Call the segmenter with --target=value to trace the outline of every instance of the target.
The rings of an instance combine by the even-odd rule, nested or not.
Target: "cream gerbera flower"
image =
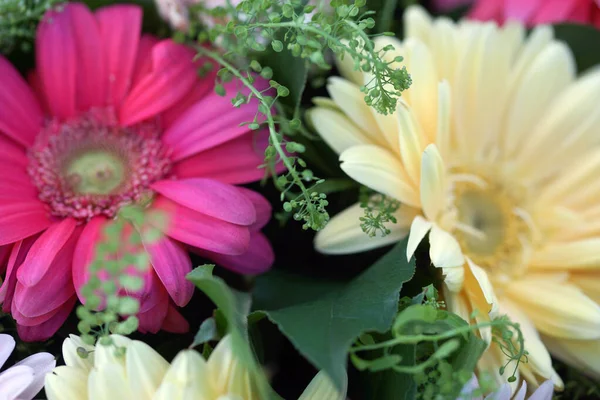
[[[323,139],[340,154],[343,170],[356,181],[403,202],[390,235],[369,240],[360,229],[358,219],[362,212],[357,204],[336,216],[316,238],[316,247],[322,252],[334,254],[358,252],[392,243],[410,233],[406,257],[411,257],[420,241],[428,234],[432,264],[442,269],[446,282],[445,295],[451,310],[466,318],[477,308],[481,320],[502,312],[521,325],[530,362],[520,365],[520,375],[535,386],[546,379],[552,379],[558,389],[563,385],[552,366],[547,348],[558,357],[600,376],[600,185],[600,68],[577,79],[574,59],[566,45],[554,39],[551,27],[538,27],[526,38],[524,26],[510,23],[499,29],[495,24],[464,21],[456,24],[445,18],[433,20],[420,8],[412,7],[405,14],[406,39],[402,42],[387,37],[376,40],[378,47],[392,44],[398,50],[385,53],[389,61],[402,54],[414,84],[405,93],[394,115],[380,116],[367,106],[358,87],[370,78],[353,70],[349,56],[338,64],[346,79],[332,78],[327,86],[332,99],[316,99],[309,116]],[[506,361],[498,347],[492,343],[477,366],[502,380],[497,370]],[[489,340],[490,332],[483,331],[482,336]]]
[[[111,343],[94,346],[85,345],[78,336],[72,335],[63,342],[63,355],[66,365],[55,368],[53,372],[46,375],[45,389],[48,400],[132,400],[255,400],[259,399],[255,383],[250,372],[235,355],[230,335],[223,338],[216,347],[207,361],[195,350],[180,351],[171,364],[147,344],[118,335],[110,335]],[[324,373],[320,372],[314,378],[298,400],[343,400],[345,396],[345,388],[340,392]]]

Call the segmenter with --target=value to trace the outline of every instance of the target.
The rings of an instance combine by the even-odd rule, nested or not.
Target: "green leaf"
[[[232,289],[220,278],[212,275],[214,265],[207,264],[198,267],[189,273],[186,277],[188,280],[195,284],[197,288],[207,295],[226,319],[228,324],[228,333],[231,335],[234,351],[239,360],[246,365],[249,371],[253,374],[262,398],[271,398],[272,395],[266,395],[271,389],[269,388],[265,378],[253,355],[248,338],[247,325],[247,317],[250,306],[250,298],[249,294],[236,291]],[[201,334],[199,331],[196,337]]]
[[[567,43],[574,55],[579,72],[583,72],[593,66],[600,64],[600,51],[598,51],[598,45],[600,42],[600,30],[591,26],[567,23],[562,24],[557,24],[553,26],[556,38]]]
[[[197,333],[194,338],[194,340],[191,347],[195,347],[201,344],[214,340],[218,338],[217,327],[215,319],[211,317],[203,321]]]
[[[310,362],[319,370],[324,370],[338,387],[342,385],[348,349],[355,339],[364,332],[369,331],[385,332],[390,328],[398,307],[399,293],[403,284],[413,276],[415,268],[414,261],[406,262],[406,240],[400,243],[367,270],[351,281],[346,283],[310,282],[305,278],[294,277],[274,272],[257,278],[255,296],[255,308],[266,315]]]
[[[393,370],[380,371],[382,372],[364,374],[362,378],[364,382],[363,387],[363,394],[362,398],[370,399],[414,400],[416,397],[416,392],[417,386],[411,374],[399,373]],[[416,355],[416,345],[398,345],[391,349],[391,354],[395,354],[401,357],[402,361],[401,365],[410,366],[415,365]]]

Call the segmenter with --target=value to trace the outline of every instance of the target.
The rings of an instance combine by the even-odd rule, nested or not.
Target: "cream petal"
[[[408,102],[421,130],[419,133],[424,136],[422,140],[426,144],[433,142],[435,139],[435,134],[437,126],[437,98],[439,78],[435,67],[435,63],[430,50],[424,43],[415,38],[410,38],[405,40],[404,44],[406,51],[409,55],[407,59],[408,63],[407,68],[411,75],[412,83],[411,87],[407,89],[408,95]]]
[[[432,226],[432,223],[426,220],[422,216],[418,215],[413,219],[410,227],[410,231],[406,251],[407,260],[411,259],[418,246],[421,242],[425,236],[430,230]]]
[[[188,400],[212,400],[217,398],[218,394],[212,390],[212,384],[210,381],[208,367],[206,362],[195,350],[183,350],[177,355],[173,361],[157,391],[153,400],[172,400],[177,399]]]
[[[508,315],[511,321],[519,324],[521,332],[524,338],[525,350],[529,353],[527,357],[528,362],[520,366],[519,368],[533,371],[532,377],[536,380],[532,382],[536,387],[540,382],[551,379],[558,388],[562,389],[564,385],[561,379],[553,368],[551,358],[536,329],[529,317],[519,308],[519,306],[507,298],[504,298],[500,304],[500,313]]]
[[[451,90],[449,82],[445,80],[438,84],[438,102],[437,129],[435,141],[442,159],[450,157],[451,153],[451,98]]]
[[[45,376],[45,385],[44,390],[48,400],[77,400],[88,399],[88,375],[86,371],[77,367],[63,366],[59,366],[50,373]]]
[[[336,77],[331,77],[328,82],[327,89],[331,97],[348,118],[368,137],[369,143],[381,145],[386,145],[385,138],[379,130],[377,122],[372,114],[371,107],[367,105],[364,99],[364,95],[356,85],[346,80]]]
[[[89,400],[128,400],[136,398],[130,389],[124,368],[117,364],[113,364],[105,363],[101,367],[92,369],[88,378],[88,388]]]
[[[347,385],[347,375],[344,373],[344,378],[343,387],[341,391],[337,388],[329,378],[324,371],[319,371],[319,373],[314,377],[301,395],[298,400],[342,400],[346,399]]]
[[[433,224],[429,234],[430,250],[430,256],[432,264],[436,267],[441,268],[452,268],[461,267],[464,265],[465,259],[458,243],[452,235],[434,224]]]
[[[94,363],[95,367],[101,367],[106,364],[113,365],[115,364],[120,365],[124,365],[125,361],[125,357],[121,353],[117,352],[117,347],[122,347],[127,348],[131,344],[132,340],[126,337],[119,335],[111,335],[110,338],[112,342],[108,345],[102,344],[102,340],[95,346],[94,355]]]
[[[217,391],[221,393],[226,392],[231,376],[232,371],[238,363],[234,356],[232,348],[232,339],[230,335],[227,335],[219,342],[211,354],[208,360],[207,365],[210,372],[210,379]]]
[[[544,280],[523,279],[514,281],[505,287],[505,293],[531,319],[537,329],[545,334],[560,338],[577,339],[600,339],[600,306],[589,298],[573,284]]]
[[[524,72],[522,84],[517,87],[511,100],[506,121],[504,148],[505,154],[512,155],[517,153],[531,132],[542,118],[544,112],[552,101],[556,98],[556,94],[561,92],[573,81],[576,71],[575,63],[570,51],[564,43],[555,42],[546,46],[536,57]],[[547,82],[552,82],[551,86]]]
[[[437,148],[434,144],[430,144],[426,148],[422,155],[421,166],[420,199],[425,217],[431,221],[436,221],[439,217],[444,208],[444,205],[447,195],[446,191],[447,187],[445,167],[442,159]]]
[[[439,77],[453,81],[457,64],[457,59],[456,32],[453,21],[445,17],[439,17],[434,20],[430,38],[429,46],[434,59],[435,66]],[[438,113],[439,116],[439,108]]]
[[[342,76],[350,81],[355,84],[360,86],[363,85],[363,74],[360,70],[355,68],[355,62],[353,58],[348,54],[344,53],[342,57],[338,56],[335,59],[336,66]]]
[[[428,13],[421,7],[416,5],[412,5],[406,9],[403,16],[405,31],[405,38],[413,37],[419,39],[425,43],[429,43],[431,32],[432,20]]]
[[[542,335],[543,340],[553,356],[572,366],[577,368],[585,374],[595,379],[600,379],[600,340],[574,340],[562,339],[546,335]]]
[[[518,56],[511,72],[511,77],[509,83],[509,87],[517,89],[522,82],[524,73],[538,55],[546,46],[550,44],[553,38],[553,31],[550,26],[540,25],[533,29],[533,30],[526,40],[524,44],[518,52]]]
[[[421,128],[411,108],[407,106],[404,102],[400,102],[396,115],[399,127],[399,150],[403,164],[407,174],[411,180],[412,184],[416,186],[420,184],[421,164],[421,160],[422,154],[425,148],[425,142]]]
[[[324,140],[333,150],[339,154],[352,146],[366,144],[370,142],[366,135],[346,116],[342,113],[326,108],[318,107],[309,110],[307,116],[314,128]]]
[[[374,237],[370,237],[364,232],[360,226],[360,218],[364,216],[364,209],[360,207],[360,203],[356,203],[331,219],[323,230],[317,233],[315,240],[315,248],[320,252],[327,254],[351,254],[370,250],[388,245],[402,240],[408,233],[410,219],[417,211],[407,206],[401,206],[396,215],[397,223],[387,225],[392,232],[384,237],[379,234]]]
[[[575,241],[554,243],[550,242],[545,244],[543,248],[536,250],[532,255],[530,262],[530,268],[537,268],[552,269],[583,268],[596,269],[600,262],[600,238],[595,237]]]
[[[374,145],[362,145],[360,146],[355,146],[344,151],[340,156],[342,170],[352,178],[364,185],[383,194],[391,197],[411,206],[416,207],[420,206],[416,189],[410,185],[409,181],[403,179],[405,173],[402,165],[397,157],[385,149]]]
[[[140,341],[133,341],[126,350],[126,366],[127,376],[131,391],[136,393],[138,399],[143,400],[147,399],[150,400],[159,386],[170,364],[159,354],[153,349],[145,343]]]
[[[579,287],[582,291],[594,301],[600,305],[600,271],[596,270],[597,271],[577,271],[570,274],[569,279],[572,283]]]
[[[480,287],[486,302],[491,305],[491,309],[489,313],[490,318],[495,318],[498,314],[498,300],[494,291],[493,285],[492,285],[486,272],[482,268],[475,264],[472,260],[467,257],[466,260],[471,273],[474,277]]]
[[[450,268],[442,268],[442,272],[444,276],[444,283],[449,290],[453,292],[457,292],[462,289],[465,275],[464,267],[452,267]]]
[[[63,357],[66,365],[82,369],[88,373],[94,365],[94,347],[83,342],[79,336],[70,334],[68,338],[63,341],[62,350]],[[77,348],[82,348],[87,351],[87,357],[83,358],[77,354]]]
[[[516,380],[512,383],[508,382],[508,378],[512,375],[513,369],[506,368],[503,375],[500,374],[500,369],[506,362],[506,356],[503,354],[498,345],[492,344],[483,354],[478,362],[477,367],[478,375],[484,373],[488,374],[499,387],[507,383],[510,387],[511,393],[517,392],[520,373],[517,369],[515,373]]]

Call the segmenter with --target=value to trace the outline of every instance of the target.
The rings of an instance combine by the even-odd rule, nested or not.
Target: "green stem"
[[[294,167],[291,160],[288,158],[283,149],[276,130],[275,123],[271,110],[272,105],[267,102],[261,92],[255,88],[253,84],[234,66],[228,62],[218,53],[201,46],[196,46],[198,52],[212,59],[224,67],[244,84],[251,92],[265,107],[265,116],[267,121],[271,143],[275,148],[284,165],[293,178],[294,183],[299,187],[306,200],[306,205],[309,210],[310,216],[317,212],[314,206],[310,200],[310,195],[308,191]],[[274,179],[276,186],[277,184],[276,179]]]

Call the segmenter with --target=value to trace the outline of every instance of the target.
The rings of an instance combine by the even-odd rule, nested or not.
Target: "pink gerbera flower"
[[[179,333],[189,328],[174,306],[186,306],[193,293],[193,285],[184,279],[192,266],[187,250],[195,251],[236,272],[255,274],[267,270],[273,262],[273,252],[266,238],[259,231],[271,217],[270,204],[259,194],[233,185],[259,180],[265,173],[259,168],[266,139],[265,132],[254,134],[240,123],[253,120],[258,106],[255,102],[233,109],[230,99],[237,91],[236,82],[226,85],[227,97],[213,94],[214,76],[199,78],[193,51],[172,41],[141,34],[142,9],[131,5],[108,6],[92,13],[83,4],[71,3],[48,12],[37,31],[36,50],[37,68],[30,76],[30,86],[5,59],[0,57],[0,264],[6,275],[0,291],[4,311],[13,313],[21,338],[28,341],[48,338],[62,325],[72,309],[87,278],[87,269],[106,223],[125,205],[152,198],[148,209],[166,212],[168,225],[160,242],[146,245],[151,263],[140,298],[140,330],[154,332],[162,329]]]

